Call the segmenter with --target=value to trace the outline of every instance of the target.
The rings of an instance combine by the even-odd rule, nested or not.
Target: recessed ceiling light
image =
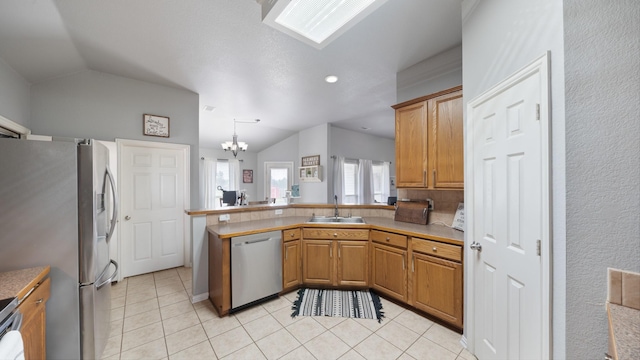
[[[387,1],[388,0],[351,0],[347,1],[323,0],[257,0],[262,6],[263,22],[293,37],[317,48],[321,49],[333,40],[341,35]]]
[[[203,111],[211,112],[215,110],[215,107],[213,106],[208,105],[204,105],[202,108]]]
[[[368,130],[371,128],[365,127],[361,127],[362,130]]]
[[[328,83],[334,83],[338,81],[338,77],[334,75],[329,75],[325,77],[325,81]]]

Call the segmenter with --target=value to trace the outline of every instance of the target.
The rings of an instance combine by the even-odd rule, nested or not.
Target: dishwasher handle
[[[272,238],[259,239],[257,240],[247,241],[236,243],[232,246],[240,246],[249,245],[257,243],[269,241],[275,239],[277,240],[277,238],[276,238],[270,237]]]

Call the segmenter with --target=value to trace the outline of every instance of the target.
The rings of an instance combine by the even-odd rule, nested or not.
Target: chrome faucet
[[[334,199],[335,207],[334,216],[335,218],[339,217],[338,204],[338,199],[337,195],[334,195]]]

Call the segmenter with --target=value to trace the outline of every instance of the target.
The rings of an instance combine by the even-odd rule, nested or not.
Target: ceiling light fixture
[[[204,111],[211,112],[215,110],[215,107],[210,105],[204,105],[202,109]]]
[[[236,123],[256,123],[260,121],[260,119],[256,119],[252,121],[238,121],[234,119],[234,130],[233,137],[232,141],[227,141],[222,143],[221,145],[224,151],[231,151],[235,159],[239,151],[246,151],[248,147],[248,144],[244,142],[238,142],[237,139],[238,137],[236,133]]]
[[[256,0],[262,7],[263,22],[293,37],[317,48],[321,49],[352,27],[387,1],[388,0],[352,0],[348,1],[340,0]]]
[[[334,75],[329,75],[325,77],[325,81],[328,83],[336,83],[338,81],[338,77]]]

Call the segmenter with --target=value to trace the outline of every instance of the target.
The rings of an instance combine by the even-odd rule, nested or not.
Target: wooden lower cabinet
[[[334,264],[333,255],[333,240],[302,240],[303,252],[303,283],[310,285],[332,285],[333,283]]]
[[[20,330],[24,344],[24,351],[25,359],[46,359],[46,317],[45,304],[50,295],[50,280],[48,277],[44,282],[37,287],[19,306],[19,310],[23,316],[23,322]]]
[[[372,245],[371,264],[372,268],[371,281],[371,286],[374,290],[403,302],[407,302],[407,272],[406,261],[407,251],[405,250],[378,244],[374,242]]]
[[[303,277],[302,282],[307,285],[343,286],[368,287],[368,242],[364,241],[309,240],[303,240]]]
[[[283,268],[283,293],[298,288],[302,283],[302,251],[300,237],[301,239],[301,229],[299,228],[290,229],[284,230],[282,234],[283,244],[282,250]]]
[[[283,291],[290,289],[297,288],[302,282],[301,259],[301,243],[299,239],[298,240],[288,241],[283,244]]]
[[[462,328],[463,322],[463,294],[462,281],[463,277],[462,266],[460,263],[450,261],[419,253],[414,252],[412,258],[412,269],[411,273],[412,293],[411,305],[418,309],[435,316],[455,326]]]
[[[364,241],[335,241],[338,251],[338,256],[337,263],[338,267],[337,276],[337,286],[351,286],[364,287],[368,286],[368,242]]]

